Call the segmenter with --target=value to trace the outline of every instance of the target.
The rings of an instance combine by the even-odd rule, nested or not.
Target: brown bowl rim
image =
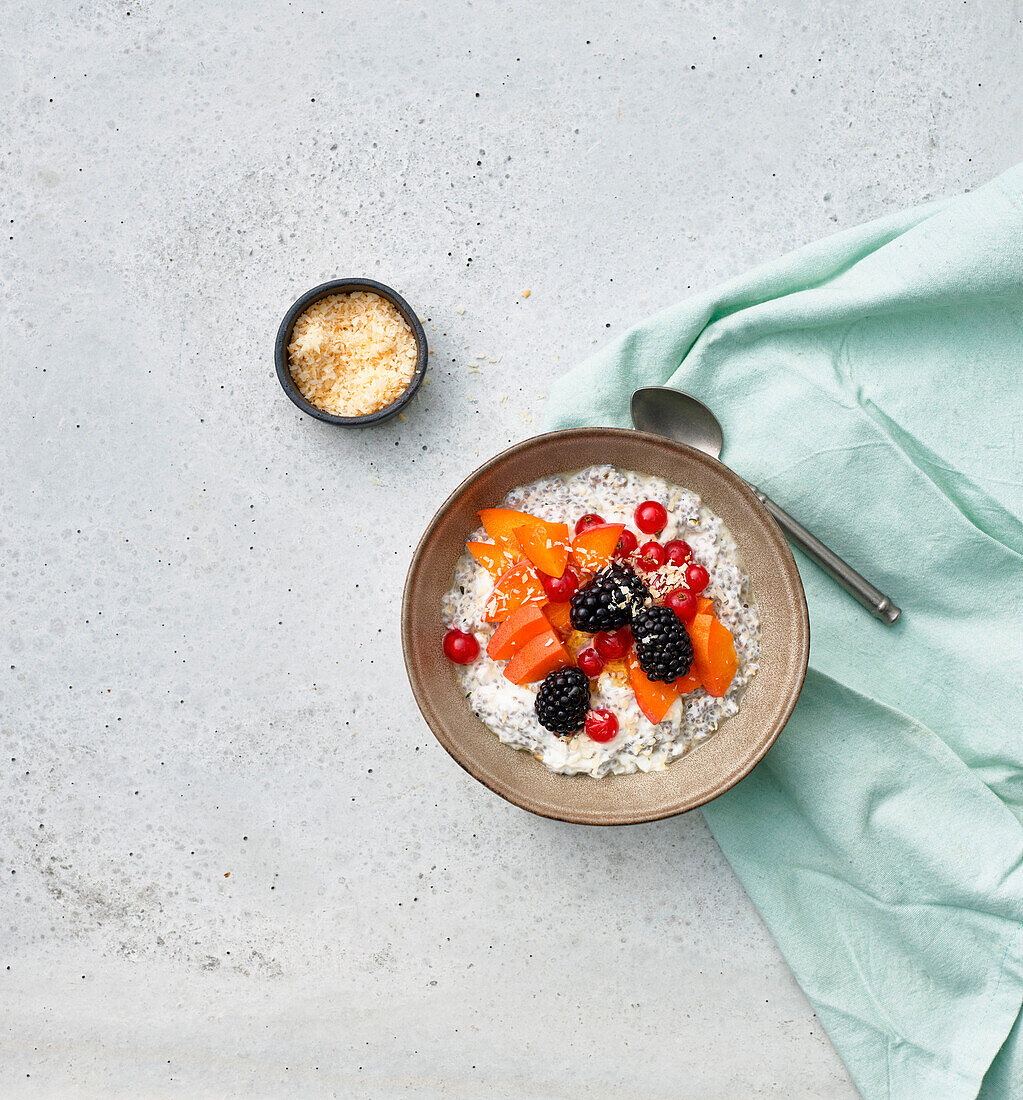
[[[750,773],[776,741],[794,710],[803,686],[808,665],[810,645],[809,615],[804,591],[795,558],[780,528],[749,486],[739,475],[715,458],[684,443],[632,429],[606,427],[566,428],[536,435],[506,448],[469,473],[439,506],[424,531],[414,551],[404,585],[401,612],[401,631],[403,660],[417,706],[434,736],[460,767],[499,797],[537,816],[574,824],[614,826],[640,824],[666,819],[699,808],[729,790]],[[788,579],[799,597],[798,636],[792,642],[801,650],[798,672],[773,729],[756,741],[752,752],[710,789],[693,798],[683,797],[674,805],[651,811],[597,813],[567,809],[559,813],[522,795],[510,784],[492,781],[463,758],[456,742],[428,701],[427,690],[411,659],[411,598],[419,572],[423,568],[425,548],[448,510],[473,483],[506,459],[554,438],[583,438],[595,435],[636,438],[677,450],[691,460],[708,465],[731,483],[765,525]],[[705,741],[667,767],[675,767],[712,740]],[[469,717],[485,726],[470,710]],[[533,759],[523,752],[524,760]]]

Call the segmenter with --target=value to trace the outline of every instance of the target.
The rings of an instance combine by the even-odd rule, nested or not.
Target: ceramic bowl
[[[722,794],[749,773],[778,737],[797,701],[805,675],[809,651],[809,626],[805,597],[793,556],[780,530],[745,482],[716,459],[682,444],[631,430],[590,428],[543,434],[507,449],[470,475],[445,501],[428,526],[414,554],[405,585],[402,612],[402,640],[406,667],[415,699],[433,733],[458,764],[498,795],[535,814],[581,824],[618,825],[649,821],[689,811]],[[553,774],[528,753],[506,746],[472,713],[454,670],[442,653],[441,600],[452,584],[456,562],[478,524],[477,510],[499,505],[509,490],[542,477],[579,470],[598,463],[658,476],[696,492],[723,521],[734,537],[762,618],[760,670],[742,695],[738,714],[724,721],[715,734],[661,771],[599,778]]]
[[[274,360],[277,377],[286,394],[305,413],[324,422],[342,426],[366,426],[381,423],[398,414],[412,399],[422,383],[426,371],[429,353],[425,333],[416,313],[396,291],[386,285],[365,278],[347,278],[327,282],[310,289],[294,302],[285,315],[279,327],[275,343]],[[295,324],[303,312],[318,300],[333,294],[351,293],[356,291],[366,291],[377,294],[391,302],[403,317],[411,330],[417,345],[416,367],[408,384],[395,400],[383,408],[371,413],[357,416],[340,416],[327,412],[305,399],[292,378],[288,360],[288,349]]]

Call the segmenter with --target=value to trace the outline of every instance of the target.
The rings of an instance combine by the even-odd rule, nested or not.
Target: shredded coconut
[[[348,294],[334,294],[319,300],[307,308],[296,322],[288,350],[290,371],[297,387],[308,401],[327,412],[341,416],[356,416],[375,412],[392,403],[408,385],[415,371],[417,355],[416,340],[404,318],[390,301],[372,292],[356,291]]]

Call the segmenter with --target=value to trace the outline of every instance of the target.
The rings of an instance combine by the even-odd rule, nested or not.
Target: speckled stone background
[[[362,4],[36,3],[6,2],[0,44],[4,420],[0,485],[0,765],[0,1093],[5,1096],[851,1097],[855,1092],[812,1012],[698,815],[610,832],[533,819],[474,784],[436,745],[409,696],[398,640],[399,594],[413,544],[438,503],[481,459],[539,429],[550,379],[646,313],[819,235],[989,178],[1021,157],[1021,13],[1008,4],[873,0],[855,5],[786,3],[502,3],[497,0]],[[397,286],[423,315],[433,352],[428,383],[404,420],[355,434],[314,423],[286,401],[271,370],[271,341],[284,308],[312,283],[359,273]]]

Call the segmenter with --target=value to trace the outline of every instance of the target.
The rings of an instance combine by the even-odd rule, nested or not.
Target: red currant
[[[676,615],[680,620],[687,624],[694,620],[697,610],[697,599],[694,594],[683,588],[673,590],[667,596],[664,602]]]
[[[541,582],[546,593],[552,603],[564,603],[569,601],[578,588],[579,584],[578,576],[570,569],[566,569],[562,577],[556,578],[541,574]]]
[[[619,538],[615,551],[615,557],[624,558],[632,554],[636,549],[638,545],[638,540],[635,534],[628,529],[624,529]]]
[[[579,668],[590,679],[596,679],[602,671],[605,663],[595,649],[591,648],[587,648],[579,653],[576,660]]]
[[[443,650],[446,657],[451,661],[458,664],[467,664],[473,662],[478,657],[480,648],[477,640],[472,634],[453,628],[446,632],[443,641]]]
[[[612,711],[604,709],[593,709],[588,712],[585,723],[585,731],[590,738],[599,743],[610,742],[618,733],[618,719]]]
[[[594,639],[594,646],[598,655],[606,661],[624,657],[632,644],[632,635],[629,626],[624,626],[612,632],[599,632]]]
[[[702,566],[696,563],[692,563],[686,567],[685,578],[686,585],[693,594],[698,595],[703,592],[709,582],[709,572]]]
[[[599,514],[593,513],[587,513],[578,520],[575,525],[575,533],[578,534],[590,527],[598,525],[603,525],[605,521]]]
[[[659,569],[665,562],[665,550],[663,545],[655,541],[649,541],[640,547],[637,558],[637,562],[642,569],[649,572]]]
[[[641,532],[648,534],[656,534],[663,530],[667,523],[667,513],[663,505],[655,501],[645,501],[637,507],[634,516],[635,523]]]
[[[682,540],[671,540],[665,544],[665,555],[666,563],[670,565],[679,566],[684,564],[691,559],[693,555],[692,550],[688,543]]]

